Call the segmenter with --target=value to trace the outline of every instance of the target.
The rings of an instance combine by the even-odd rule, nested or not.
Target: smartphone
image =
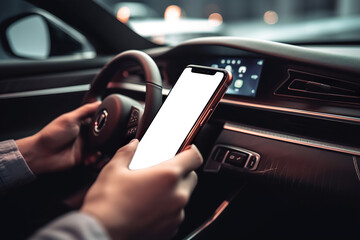
[[[129,167],[131,169],[141,169],[155,165],[172,158],[178,153],[184,150],[193,140],[198,132],[209,118],[230,85],[232,81],[232,74],[226,70],[195,65],[189,65],[184,70],[176,83],[172,89],[147,130],[140,141]]]

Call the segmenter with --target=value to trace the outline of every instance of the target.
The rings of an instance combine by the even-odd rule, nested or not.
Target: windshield
[[[166,1],[154,0],[121,2],[114,0],[94,0],[113,14],[120,21],[126,24],[140,35],[157,43],[173,45],[188,39],[205,36],[230,36],[247,37],[285,42],[300,43],[337,42],[360,41],[360,0],[354,0],[234,0],[198,0]]]

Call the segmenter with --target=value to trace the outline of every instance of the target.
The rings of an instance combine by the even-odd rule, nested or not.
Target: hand
[[[84,156],[83,151],[83,140],[80,133],[81,124],[92,115],[100,104],[100,102],[89,103],[71,112],[62,115],[54,120],[35,135],[22,139],[16,141],[19,149],[31,170],[36,174],[63,170],[68,169],[78,164],[83,160],[86,162],[91,162],[95,161],[97,157],[97,153],[88,154],[88,156]]]
[[[129,170],[128,166],[134,154],[138,144],[138,140],[133,140],[129,144],[118,150],[114,157],[103,169],[99,174],[98,178],[85,197],[84,204],[81,211],[91,215],[98,219],[108,231],[110,235],[113,239],[168,239],[175,234],[184,217],[184,209],[197,182],[197,176],[194,170],[203,164],[201,155],[195,146],[179,154],[170,160],[146,169],[136,170]]]

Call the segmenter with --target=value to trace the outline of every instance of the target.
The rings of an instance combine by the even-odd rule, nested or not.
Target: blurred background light
[[[221,14],[217,13],[213,13],[208,17],[209,23],[213,26],[218,26],[222,24],[223,22],[223,18]]]
[[[131,13],[129,8],[127,7],[120,7],[117,12],[117,15],[116,16],[118,20],[124,23],[127,23],[129,20]]]
[[[167,7],[164,14],[164,19],[168,21],[169,20],[171,21],[180,19],[181,17],[181,8],[179,6],[175,5],[171,5]]]
[[[276,24],[278,22],[279,18],[278,19],[278,14],[274,11],[268,10],[270,11],[265,12],[264,17],[263,16],[265,23],[270,24]]]

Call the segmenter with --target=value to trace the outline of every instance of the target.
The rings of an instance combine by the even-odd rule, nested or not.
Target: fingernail
[[[139,140],[135,138],[133,139],[128,143],[133,143]]]
[[[191,147],[193,149],[198,149],[195,144],[192,144]]]

